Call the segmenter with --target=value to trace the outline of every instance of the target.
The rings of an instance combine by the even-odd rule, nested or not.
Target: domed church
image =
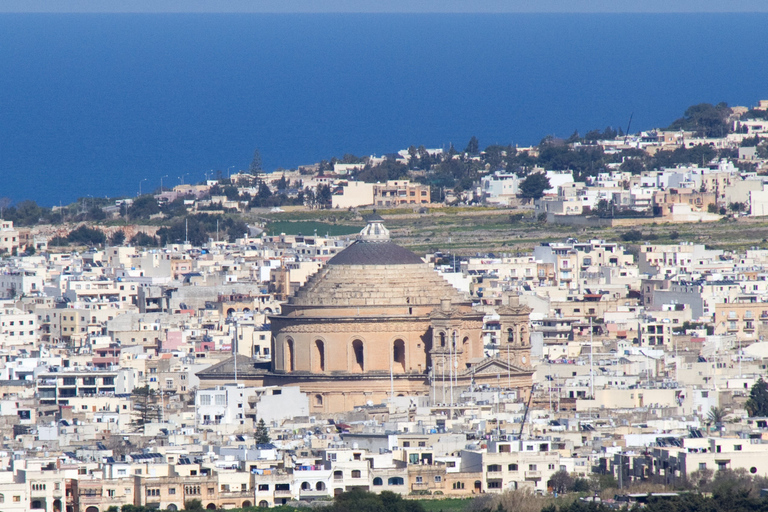
[[[471,302],[412,252],[393,243],[381,217],[373,216],[354,243],[336,255],[284,304],[280,315],[271,316],[272,342],[272,368],[264,377],[263,385],[299,385],[309,398],[312,413],[345,411],[370,402],[379,403],[391,396],[431,395],[435,403],[450,403],[458,400],[459,392],[473,384],[518,388],[524,396],[530,391],[532,371],[530,367],[529,308],[519,305],[514,295],[498,311],[504,333],[500,357],[491,359],[484,357],[482,334],[483,312],[472,309]]]

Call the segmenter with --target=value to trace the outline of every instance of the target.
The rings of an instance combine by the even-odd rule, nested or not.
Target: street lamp
[[[162,194],[163,190],[163,179],[168,177],[168,175],[165,175],[160,178],[160,185],[161,183],[160,191]]]
[[[140,197],[142,195],[141,192],[141,186],[144,181],[147,181],[147,178],[143,178],[145,179],[140,180],[139,185],[139,192],[138,196]]]
[[[233,165],[228,167],[228,180],[230,177],[230,169],[231,169],[235,167],[237,166],[235,165]]]
[[[189,175],[189,173],[185,173],[178,177],[179,181],[180,179],[180,184],[182,185],[184,184],[183,179],[184,177]]]

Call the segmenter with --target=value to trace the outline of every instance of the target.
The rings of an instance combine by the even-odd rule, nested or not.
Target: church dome
[[[380,218],[373,218],[355,242],[332,258],[302,286],[283,308],[283,312],[308,307],[373,307],[402,306],[431,308],[440,305],[442,299],[450,299],[453,304],[468,304],[467,299],[419,257],[412,252],[390,241],[389,235]]]

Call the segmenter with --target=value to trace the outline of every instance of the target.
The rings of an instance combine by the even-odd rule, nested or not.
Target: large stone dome
[[[328,264],[312,276],[296,293],[283,308],[283,314],[299,309],[318,307],[342,308],[346,307],[363,308],[372,307],[378,309],[389,306],[405,307],[401,314],[425,314],[448,298],[453,304],[468,303],[467,299],[413,252],[389,241],[388,233],[377,219],[368,225],[355,242],[329,260]],[[373,238],[366,233],[375,233]]]

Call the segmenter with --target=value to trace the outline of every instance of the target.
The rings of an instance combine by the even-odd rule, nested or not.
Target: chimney
[[[442,312],[449,313],[451,310],[451,299],[445,298],[447,299],[441,299],[440,304],[440,308]]]

